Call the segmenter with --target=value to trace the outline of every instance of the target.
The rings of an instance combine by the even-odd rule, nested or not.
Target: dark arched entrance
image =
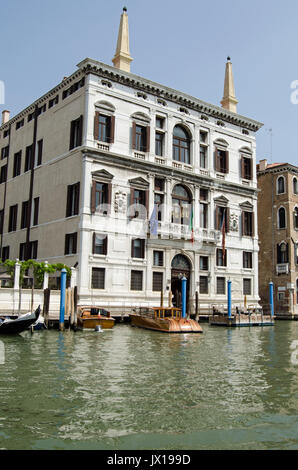
[[[182,285],[181,280],[184,275],[187,280],[187,310],[188,312],[189,296],[190,283],[191,269],[191,265],[189,260],[185,255],[179,254],[173,258],[171,268],[171,289],[173,297],[173,305],[176,307],[181,308],[182,304],[182,297],[181,293],[182,289]]]

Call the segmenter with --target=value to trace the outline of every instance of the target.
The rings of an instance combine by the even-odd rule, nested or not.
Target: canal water
[[[275,327],[230,330],[203,325],[204,335],[169,335],[132,328],[129,324],[116,325],[113,330],[101,332],[71,332],[45,331],[11,337],[0,337],[5,346],[5,363],[0,365],[0,449],[92,449],[119,450],[134,449],[298,449],[298,366],[291,361],[291,343],[298,339],[298,322],[278,322]]]

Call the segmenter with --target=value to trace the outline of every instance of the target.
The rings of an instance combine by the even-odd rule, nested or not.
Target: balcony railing
[[[277,274],[288,274],[289,272],[289,263],[285,263],[281,264],[277,264],[276,266],[276,270]]]

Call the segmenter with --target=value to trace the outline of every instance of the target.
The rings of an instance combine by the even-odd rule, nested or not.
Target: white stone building
[[[4,110],[0,132],[1,165],[0,188],[0,219],[2,259],[33,258],[79,266],[77,274],[80,304],[95,304],[120,311],[125,307],[159,304],[162,291],[165,306],[172,292],[174,303],[180,303],[180,279],[183,274],[188,277],[188,292],[192,309],[196,291],[199,295],[200,308],[210,311],[211,306],[226,304],[226,281],[232,279],[234,305],[252,304],[258,304],[258,258],[256,156],[255,134],[263,124],[238,114],[230,58],[227,63],[222,107],[218,107],[131,73],[127,13],[124,9],[121,20],[114,67],[89,59],[83,60],[74,73],[27,108],[11,119],[8,112]],[[158,233],[153,229],[154,207],[158,208]]]

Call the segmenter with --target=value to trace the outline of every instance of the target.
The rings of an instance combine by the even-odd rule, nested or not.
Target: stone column
[[[21,266],[18,259],[16,261],[15,267],[14,284],[14,290],[19,290],[20,286],[20,268]]]

